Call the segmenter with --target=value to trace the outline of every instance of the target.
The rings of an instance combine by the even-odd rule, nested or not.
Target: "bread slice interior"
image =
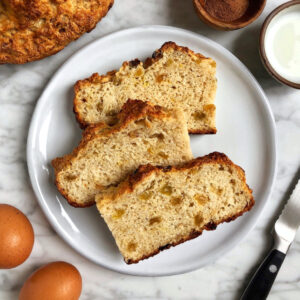
[[[112,71],[105,75],[95,74],[87,79],[78,81],[75,86],[74,110],[78,121],[83,127],[100,122],[110,124],[128,98],[135,99],[146,100],[150,99],[152,103],[169,108],[179,107],[184,113],[186,117],[188,129],[190,133],[216,133],[215,116],[215,108],[214,101],[216,90],[216,64],[214,60],[195,53],[188,48],[179,46],[172,42],[168,42],[153,54],[153,58],[147,59],[144,63],[137,60],[129,62],[124,62],[121,68],[117,71]]]
[[[78,147],[74,149],[72,153],[53,160],[52,163],[55,170],[56,185],[63,196],[74,206],[82,207],[94,204],[94,198],[95,194],[111,185],[116,185],[141,164],[149,163],[161,165],[180,164],[192,158],[186,122],[184,115],[181,111],[167,109],[137,100],[128,100],[117,118],[116,124],[112,126],[100,124],[89,128],[84,132],[82,140]]]
[[[96,196],[97,207],[112,233],[119,249],[127,264],[136,263],[157,253],[162,250],[181,243],[198,236],[205,230],[214,230],[219,223],[231,221],[251,209],[254,203],[252,192],[247,185],[244,171],[228,159],[226,155],[216,152],[209,155],[195,159],[179,167],[157,167],[149,165],[142,166],[118,186],[105,191]]]

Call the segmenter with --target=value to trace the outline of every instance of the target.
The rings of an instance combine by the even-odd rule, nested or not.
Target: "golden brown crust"
[[[154,52],[151,59],[150,58],[146,59],[145,64],[150,66],[151,65],[162,57],[164,52],[165,52],[170,49],[177,51],[185,52],[186,53],[192,57],[203,59],[208,58],[199,53],[196,53],[188,48],[189,47],[180,46],[175,43],[171,41],[164,43],[161,48],[155,51]],[[149,59],[149,63],[148,61]]]
[[[117,72],[117,70],[113,70],[104,75],[100,75],[97,73],[92,74],[89,78],[77,81],[74,87],[74,91],[75,95],[73,102],[73,110],[75,114],[77,120],[81,128],[85,128],[91,124],[87,123],[80,114],[79,107],[80,100],[78,97],[79,92],[85,85],[105,83],[114,81],[115,75]],[[146,69],[162,58],[164,52],[166,52],[170,49],[177,51],[185,52],[192,57],[202,59],[210,59],[202,55],[193,51],[186,47],[180,46],[173,42],[170,41],[163,44],[161,48],[155,51],[154,52],[151,58],[147,58],[144,63],[137,59],[123,62],[122,66],[119,70],[127,67],[128,66],[131,68],[135,68],[141,63],[143,63],[143,67]],[[215,134],[217,129],[208,129],[206,130],[189,130],[189,133],[194,134]]]
[[[62,195],[72,206],[79,207],[86,207],[95,204],[94,200],[88,203],[80,204],[76,203],[76,199],[71,199],[59,182],[58,177],[59,172],[68,165],[72,164],[72,163],[76,158],[81,149],[83,149],[89,141],[97,137],[106,137],[118,132],[123,128],[127,127],[129,123],[133,122],[140,119],[144,117],[151,118],[155,118],[160,119],[169,117],[169,112],[164,109],[164,108],[157,105],[153,106],[150,102],[146,102],[139,100],[133,100],[129,99],[123,106],[120,112],[117,117],[118,121],[115,125],[111,126],[104,124],[97,124],[97,125],[88,127],[82,134],[82,139],[78,146],[71,153],[64,156],[56,158],[52,160],[52,165],[54,169],[55,173],[55,183],[59,191]]]
[[[140,166],[134,173],[128,176],[126,180],[121,183],[116,189],[113,197],[110,197],[109,201],[113,201],[115,198],[119,198],[122,194],[129,193],[133,192],[133,191],[137,185],[143,182],[146,178],[154,173],[163,172],[176,172],[185,170],[200,166],[204,164],[226,164],[226,165],[236,169],[245,185],[248,193],[251,197],[250,201],[246,207],[240,212],[230,217],[223,219],[216,223],[209,223],[204,226],[202,230],[198,231],[193,231],[187,236],[183,238],[179,241],[175,243],[168,244],[160,247],[152,253],[144,256],[137,260],[132,260],[124,261],[128,264],[138,263],[139,261],[153,256],[164,250],[182,243],[189,240],[193,239],[201,235],[204,230],[214,230],[220,223],[229,222],[235,219],[251,209],[255,203],[252,193],[252,191],[247,184],[244,170],[240,167],[234,164],[225,154],[217,152],[213,152],[205,156],[194,159],[180,166],[169,166],[165,167],[159,166],[153,166],[149,164]]]
[[[194,129],[189,130],[189,134],[215,134],[217,133],[217,129],[215,127],[214,129],[210,128],[212,129],[202,130],[192,130]]]
[[[201,166],[201,165],[210,163],[213,164],[217,163],[220,164],[225,164],[234,168],[237,170],[246,186],[249,193],[252,194],[252,191],[246,183],[246,179],[244,170],[240,167],[232,162],[224,153],[217,152],[213,152],[205,156],[196,158],[182,165],[178,166],[164,166],[166,167],[158,166],[154,166],[150,164],[145,165],[141,165],[136,171],[128,176],[118,187],[114,196],[114,198],[120,197],[123,194],[127,193],[131,193],[137,185],[141,183],[144,179],[148,177],[154,173],[162,172],[176,172],[185,170]]]
[[[81,0],[77,1],[69,0],[4,0],[0,2],[0,64],[9,63],[20,64],[40,59],[56,53],[62,49],[72,41],[78,38],[83,34],[92,30],[96,25],[107,13],[112,6],[114,0],[97,0],[85,1]]]

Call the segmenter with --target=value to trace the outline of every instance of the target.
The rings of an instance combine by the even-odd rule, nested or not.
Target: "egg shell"
[[[22,288],[19,296],[19,300],[75,300],[79,299],[81,293],[82,287],[82,279],[80,274],[78,270],[72,265],[68,263],[64,262],[52,262],[40,268],[36,271],[27,279]]]
[[[27,217],[19,210],[11,205],[5,204],[0,204],[0,269],[6,269],[13,268],[23,263],[29,256],[32,250],[34,242],[34,232],[31,224]]]

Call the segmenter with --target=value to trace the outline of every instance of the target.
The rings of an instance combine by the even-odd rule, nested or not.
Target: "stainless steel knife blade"
[[[275,224],[274,231],[275,237],[274,235],[275,241],[275,248],[279,250],[284,253],[286,253],[290,245],[294,239],[298,228],[300,225],[300,178],[297,184],[294,189],[281,214]]]

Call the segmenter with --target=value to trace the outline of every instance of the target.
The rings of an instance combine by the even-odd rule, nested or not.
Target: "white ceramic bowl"
[[[262,61],[265,67],[270,74],[272,76],[278,81],[291,87],[295,88],[300,89],[300,67],[296,76],[289,74],[287,70],[281,66],[274,54],[273,48],[274,36],[276,32],[280,29],[279,24],[287,25],[289,19],[286,17],[291,17],[295,18],[300,19],[300,0],[294,0],[285,3],[273,10],[270,14],[266,19],[262,27],[260,35],[260,53]],[[294,51],[299,51],[298,55],[300,60],[300,49]],[[298,28],[298,29],[300,33],[300,28]]]

